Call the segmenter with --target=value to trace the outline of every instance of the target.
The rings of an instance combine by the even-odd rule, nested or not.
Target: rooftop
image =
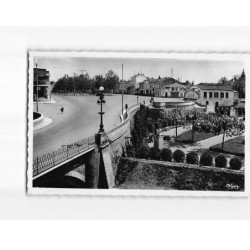
[[[232,87],[228,85],[224,85],[212,84],[202,83],[195,86],[203,90],[218,90],[229,91],[233,91]]]

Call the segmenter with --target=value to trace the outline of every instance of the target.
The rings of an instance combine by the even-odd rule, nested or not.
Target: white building
[[[133,76],[132,78],[131,76],[130,83],[133,84],[135,89],[139,89],[140,87],[140,83],[145,82],[143,81],[147,80],[147,78],[144,74],[138,73],[138,74]]]
[[[193,87],[192,87],[185,93],[185,97],[188,98],[189,96],[193,96],[194,91],[195,92],[197,97],[198,104],[210,106],[211,105],[216,107],[221,106],[232,106],[238,102],[238,92],[233,90],[231,86],[224,85],[210,84],[200,84]]]
[[[158,81],[150,85],[152,92],[152,88],[154,88],[155,97],[156,96],[161,97],[178,98],[183,98],[186,91],[186,86],[183,85],[179,83],[166,83],[159,81]]]
[[[162,91],[161,96],[175,98],[183,98],[186,91],[186,87],[183,85],[178,83],[174,83],[163,87]]]

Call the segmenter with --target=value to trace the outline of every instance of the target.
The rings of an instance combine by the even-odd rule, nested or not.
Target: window
[[[214,98],[218,98],[219,97],[219,93],[218,92],[214,92]]]
[[[224,92],[221,92],[220,94],[220,98],[224,98]]]
[[[207,98],[207,92],[204,92],[204,98]]]
[[[214,92],[209,92],[209,98],[212,98],[213,97],[212,93]]]
[[[209,101],[206,101],[206,105],[209,105]]]
[[[226,94],[226,98],[228,98],[229,97],[229,93],[227,92]]]

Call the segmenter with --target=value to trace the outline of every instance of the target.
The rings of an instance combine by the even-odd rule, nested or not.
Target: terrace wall
[[[159,161],[128,158],[121,158],[119,163],[115,181],[118,188],[127,189],[154,189],[177,190],[216,191],[244,191],[245,185],[244,171],[240,170],[221,169],[219,168],[203,166],[203,167],[189,164],[168,162]]]
[[[133,128],[134,124],[134,116],[136,112],[140,107],[140,105],[139,104],[130,107],[127,112],[127,116],[126,120],[119,125],[113,129],[107,132],[108,139],[109,143],[108,152],[110,154],[112,163],[112,167],[114,176],[116,175],[119,159],[122,155],[125,149],[125,145],[126,141],[129,141],[131,136],[131,132]]]

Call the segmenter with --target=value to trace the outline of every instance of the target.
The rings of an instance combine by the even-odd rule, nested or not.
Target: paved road
[[[38,130],[34,132],[33,145],[34,150],[33,154],[34,158],[41,155],[58,149],[62,145],[69,144],[94,134],[99,130],[100,117],[98,113],[100,111],[100,107],[97,103],[97,96],[61,96],[55,95],[51,97],[58,103],[54,104],[39,104],[39,112],[43,113],[44,115],[53,119],[53,123],[47,127]],[[121,112],[121,95],[116,95],[112,96],[105,96],[106,103],[105,103],[103,108],[105,113],[104,118],[104,128],[106,131],[114,127],[120,123],[119,113]],[[130,106],[137,103],[136,96],[132,95],[124,95],[124,106],[126,103]],[[139,97],[139,101],[143,102],[144,99],[148,105],[150,97]],[[64,113],[60,114],[60,108],[62,104],[64,107]]]

